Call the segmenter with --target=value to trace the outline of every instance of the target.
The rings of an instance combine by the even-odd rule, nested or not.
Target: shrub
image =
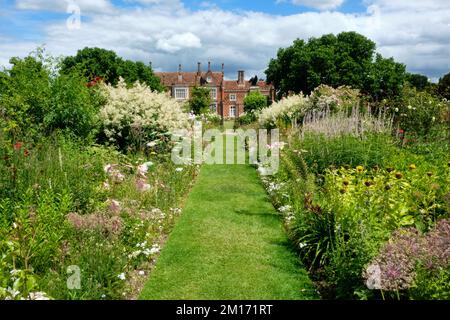
[[[76,136],[85,138],[91,135],[96,127],[96,117],[101,103],[93,91],[88,88],[82,79],[74,75],[62,75],[53,80],[51,91],[51,107],[44,117],[44,126],[48,132],[52,132],[56,129],[66,129],[74,133]]]
[[[415,298],[426,298],[439,297],[443,294],[448,296],[448,282],[444,283],[440,282],[441,277],[447,273],[450,266],[450,220],[444,219],[439,221],[433,229],[428,234],[423,234],[414,228],[397,230],[392,236],[389,242],[382,248],[380,252],[371,262],[367,269],[377,270],[377,274],[369,274],[366,269],[365,276],[370,285],[370,289],[374,289],[395,292],[399,298],[399,291],[410,290]]]
[[[255,92],[251,92],[245,97],[244,102],[244,110],[247,114],[251,114],[252,113],[257,112],[267,107],[267,97],[263,95],[258,91],[253,91]]]
[[[262,126],[270,128],[277,127],[286,127],[290,125],[294,125],[305,113],[309,108],[310,104],[308,98],[301,94],[299,95],[294,95],[283,99],[273,104],[269,107],[262,110],[258,118],[258,123]]]
[[[28,139],[37,141],[42,136],[50,134],[57,129],[62,129],[79,137],[85,138],[91,135],[95,128],[95,118],[102,101],[94,89],[88,89],[83,79],[74,74],[58,75],[55,71],[58,67],[57,61],[50,57],[45,57],[42,49],[38,49],[35,53],[23,59],[15,58],[11,59],[12,68],[3,72],[0,81],[4,84],[0,97],[0,116],[3,121],[0,122],[0,128],[6,135],[5,139],[18,140]]]
[[[162,93],[153,92],[147,86],[137,83],[132,88],[128,88],[122,79],[116,88],[110,85],[103,85],[102,89],[107,101],[106,105],[100,110],[100,119],[103,133],[110,143],[116,144],[122,149],[126,150],[129,147],[136,150],[142,150],[147,143],[156,139],[162,134],[168,133],[173,130],[187,128],[188,124],[188,115],[182,111],[182,106],[173,99]]]
[[[405,87],[399,101],[394,109],[397,123],[403,134],[411,134],[421,136],[427,136],[431,131],[434,126],[444,123],[444,114],[450,107],[449,103],[441,100],[429,93],[424,91],[420,92],[413,88]]]
[[[15,58],[9,59],[12,65],[11,69],[6,70],[2,77],[2,92],[0,96],[0,115],[2,120],[0,125],[7,136],[13,139],[23,139],[24,136],[35,137],[41,133],[43,120],[46,113],[51,107],[50,99],[51,97],[50,76],[50,72],[46,64],[42,51],[38,50],[35,54],[29,56],[23,59]]]
[[[189,107],[190,111],[194,113],[196,115],[206,114],[210,112],[209,108],[212,102],[211,97],[211,93],[209,88],[201,87],[194,87],[192,90],[191,97],[189,101]]]

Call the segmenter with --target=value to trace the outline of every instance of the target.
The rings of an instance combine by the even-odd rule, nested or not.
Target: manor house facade
[[[244,71],[238,71],[238,76],[237,80],[225,80],[224,73],[224,64],[222,64],[222,70],[218,72],[211,70],[211,64],[209,61],[207,71],[201,71],[201,63],[198,63],[198,67],[197,72],[183,72],[181,64],[179,66],[178,72],[158,72],[154,73],[161,79],[161,82],[166,88],[173,98],[180,101],[187,101],[191,98],[192,89],[197,86],[210,88],[212,104],[210,107],[211,111],[215,112],[223,118],[235,118],[241,116],[244,112],[244,99],[251,91],[258,91],[267,97],[269,103],[274,101],[275,95],[274,87],[264,81],[259,80],[256,76],[249,80],[245,80],[245,75]]]

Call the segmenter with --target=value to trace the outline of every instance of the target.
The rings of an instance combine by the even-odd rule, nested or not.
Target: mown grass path
[[[312,284],[305,271],[299,263],[295,254],[291,249],[280,218],[271,204],[260,182],[255,169],[247,165],[203,165],[199,178],[188,199],[182,215],[162,252],[155,269],[140,295],[140,299],[210,299],[214,300],[241,299],[311,299],[316,298]]]

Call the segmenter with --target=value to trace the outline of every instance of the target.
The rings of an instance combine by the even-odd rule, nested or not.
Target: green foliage
[[[189,107],[192,112],[197,115],[205,114],[209,112],[209,106],[211,105],[212,99],[211,101],[211,96],[210,89],[209,89],[205,87],[194,87],[193,89],[192,87],[191,97],[189,101]]]
[[[32,144],[24,143],[13,145],[0,139],[0,251],[0,298],[29,298],[30,293],[43,291],[50,297],[58,299],[120,299],[127,290],[127,283],[117,276],[139,269],[148,269],[155,252],[147,255],[142,253],[145,249],[149,250],[169,233],[180,211],[179,205],[195,177],[196,171],[194,166],[183,167],[181,172],[175,171],[176,167],[165,154],[152,153],[152,159],[136,154],[125,156],[111,148],[99,146],[85,146],[85,141],[77,142],[64,135],[56,135]],[[73,264],[81,268],[81,290],[67,289],[67,268]],[[150,160],[151,166],[146,174],[138,170],[138,165]],[[120,203],[120,212],[113,211],[110,206],[113,198]],[[148,242],[150,247],[143,247],[139,253],[137,243]],[[114,165],[114,172],[104,171],[107,164]]]
[[[336,36],[331,34],[316,38],[312,38],[307,42],[297,39],[292,46],[279,50],[277,58],[270,61],[266,74],[268,81],[273,83],[278,90],[280,95],[286,95],[291,92],[308,94],[321,84],[325,84],[335,87],[345,85],[362,90],[368,93],[375,99],[381,99],[387,96],[396,95],[404,82],[405,72],[405,66],[394,62],[393,59],[384,59],[379,55],[375,55],[375,43],[360,34],[353,32],[343,32]]]
[[[382,247],[390,240],[392,233],[403,228],[415,228],[421,232],[428,232],[434,228],[436,221],[450,216],[450,171],[448,166],[449,142],[443,138],[434,142],[420,141],[400,149],[386,133],[366,132],[357,136],[349,134],[333,135],[320,134],[308,129],[301,138],[295,135],[289,136],[288,143],[282,152],[279,171],[273,178],[262,177],[272,200],[284,217],[287,230],[303,261],[310,270],[311,275],[316,281],[323,298],[352,298],[375,299],[388,298],[439,299],[448,295],[447,271],[431,272],[424,270],[417,273],[414,287],[399,294],[386,293],[383,297],[379,291],[367,289],[363,275],[368,265],[379,253]]]
[[[303,157],[311,171],[318,174],[323,174],[325,170],[331,167],[352,166],[363,165],[369,167],[373,167],[377,165],[384,166],[394,150],[394,143],[388,135],[369,134],[362,138],[349,135],[345,135],[329,138],[322,135],[306,133],[303,139],[298,144],[298,150],[304,150]]]
[[[10,61],[12,68],[4,72],[1,77],[2,85],[2,93],[0,96],[0,114],[3,120],[0,125],[5,133],[10,137],[21,137],[27,135],[32,136],[37,135],[42,126],[44,117],[47,111],[51,108],[50,99],[51,95],[50,76],[50,72],[45,63],[42,51],[37,51],[34,56],[29,56],[23,59],[13,58]]]
[[[425,136],[429,135],[433,127],[442,124],[446,121],[444,116],[446,112],[448,113],[450,109],[450,105],[448,102],[442,101],[437,97],[425,91],[419,92],[414,88],[406,87],[402,90],[402,94],[395,103],[396,107],[395,110],[396,119],[400,128],[407,133],[420,136]]]
[[[259,111],[266,107],[267,107],[267,97],[263,95],[258,91],[253,91],[255,92],[251,92],[245,97],[244,102],[244,111],[247,113],[254,113]]]
[[[85,138],[91,135],[96,127],[96,116],[100,107],[100,98],[91,90],[87,88],[83,80],[75,75],[62,75],[52,81],[50,105],[52,106],[45,115],[43,122],[47,132],[52,132],[56,129],[67,129],[77,136]]]
[[[54,71],[58,63],[51,58],[45,57],[43,51],[38,49],[36,53],[23,59],[15,58],[11,59],[12,68],[3,72],[1,78],[4,83],[0,97],[2,108],[0,115],[3,120],[0,125],[7,138],[13,141],[27,139],[38,140],[40,136],[50,134],[57,129],[61,129],[82,138],[87,138],[96,130],[95,118],[100,106],[103,102],[96,90],[87,88],[84,81],[78,75],[72,74],[58,76]]]
[[[438,272],[431,272],[424,269],[419,270],[416,277],[415,282],[415,286],[411,290],[411,298],[415,300],[450,300],[450,265],[446,268],[438,269]]]
[[[439,81],[437,88],[438,93],[444,98],[445,98],[448,100],[450,100],[450,73],[449,73],[440,78]]]
[[[420,74],[413,74],[409,73],[406,75],[406,79],[411,86],[415,88],[419,91],[422,91],[428,88],[430,84],[428,77],[424,75]]]
[[[393,58],[386,59],[379,54],[377,54],[374,63],[369,68],[369,73],[365,83],[362,88],[364,92],[368,93],[376,101],[380,101],[385,98],[398,96],[401,92],[405,79],[405,75],[406,69],[405,65],[395,62]]]
[[[93,80],[97,77],[103,79],[106,83],[116,85],[122,76],[129,86],[138,81],[149,86],[152,90],[164,91],[160,81],[154,74],[151,66],[147,66],[141,62],[135,62],[128,60],[124,60],[113,51],[97,48],[86,48],[79,50],[75,56],[67,57],[62,61],[61,73],[68,74],[75,72],[83,76],[87,82]]]

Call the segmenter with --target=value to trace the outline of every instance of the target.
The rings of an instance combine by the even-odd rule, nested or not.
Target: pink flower
[[[121,205],[119,201],[115,200],[111,200],[110,202],[109,209],[111,212],[115,214],[120,213],[121,209]]]
[[[138,179],[136,182],[136,188],[141,192],[145,192],[150,190],[151,188],[151,186],[150,185],[146,183],[146,181],[142,179]]]

